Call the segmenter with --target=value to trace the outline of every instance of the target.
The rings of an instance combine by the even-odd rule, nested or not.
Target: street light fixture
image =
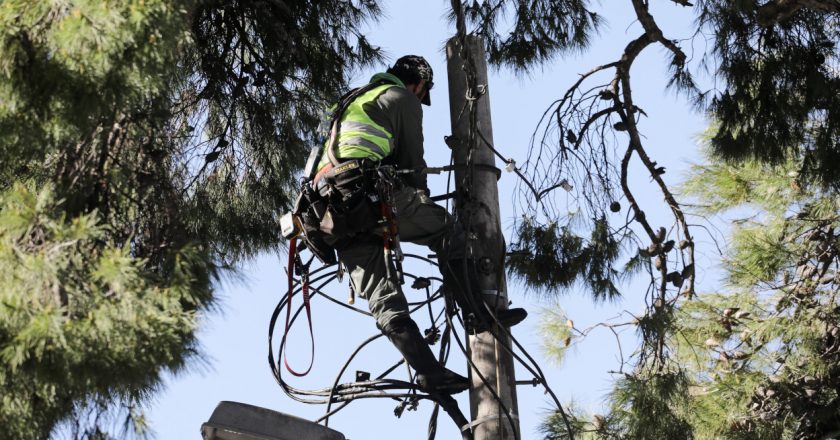
[[[222,401],[218,405],[208,421],[202,425],[201,432],[204,440],[346,440],[343,434],[339,432],[308,420],[260,407],[237,402]]]

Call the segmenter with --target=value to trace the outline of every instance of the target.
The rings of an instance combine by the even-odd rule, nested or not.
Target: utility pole
[[[501,229],[497,181],[500,172],[496,167],[494,154],[487,144],[493,145],[485,53],[481,38],[466,36],[466,50],[461,49],[461,39],[455,36],[447,44],[447,55],[451,124],[454,142],[449,143],[454,151],[456,186],[456,213],[467,234],[466,259],[476,266],[478,274],[477,286],[472,286],[474,296],[482,298],[491,308],[507,309],[508,305],[504,268],[505,244]],[[470,404],[474,440],[509,440],[520,439],[513,358],[507,348],[512,344],[504,331],[497,328],[498,340],[489,332],[467,336],[468,355],[476,368],[471,370]],[[477,90],[472,93],[472,101],[468,100],[467,71],[474,75]],[[479,374],[491,385],[492,390],[480,379]],[[474,107],[475,114],[473,119],[470,110],[470,102]],[[467,54],[465,63],[462,54]]]

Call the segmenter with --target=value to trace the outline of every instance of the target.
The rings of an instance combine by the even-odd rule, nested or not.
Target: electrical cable
[[[335,386],[329,389],[321,390],[302,390],[289,386],[282,378],[281,372],[274,363],[273,346],[273,333],[279,312],[286,306],[288,293],[278,304],[272,316],[269,327],[269,361],[275,378],[281,386],[286,394],[295,400],[306,403],[328,403],[344,401],[348,403],[354,399],[376,397],[424,399],[435,400],[438,405],[441,397],[419,395],[415,392],[399,394],[389,393],[383,394],[384,390],[399,388],[415,389],[413,385],[407,382],[392,380],[383,380],[360,382]],[[324,293],[323,288],[335,278],[336,270],[313,278],[311,282],[316,283],[326,278],[325,282],[312,289],[314,293],[313,297],[319,295],[343,305],[335,299]],[[411,313],[442,297],[438,290],[432,295],[427,294],[427,300],[416,304]],[[359,350],[370,341],[366,341],[354,353],[342,369],[339,379]],[[326,396],[327,400],[304,399],[297,395],[320,396]],[[395,366],[383,373],[380,377],[384,377],[405,361],[400,360]],[[294,322],[303,308],[298,308],[290,322]],[[292,296],[300,291],[300,281],[295,283],[298,287],[293,291]],[[327,267],[322,267],[311,272],[316,274],[322,271]],[[431,325],[435,326],[443,312],[434,320]],[[286,338],[282,338],[280,350],[284,348]],[[411,257],[429,261],[421,256],[411,255]],[[379,334],[374,336],[371,340],[383,336]],[[328,413],[335,413],[346,405],[340,408]],[[410,276],[415,279],[420,277]]]
[[[328,397],[326,410],[327,416],[323,419],[324,423],[324,426],[329,426],[329,415],[331,406],[333,399],[334,392],[339,384],[341,377],[349,366],[350,362],[366,345],[385,335],[382,334],[378,334],[371,337],[366,340],[354,350],[350,357],[339,372],[333,384],[329,397]]]
[[[477,375],[482,383],[497,402],[501,411],[504,413],[513,431],[515,439],[519,438],[517,430],[510,411],[501,399],[498,393],[490,383],[488,379],[482,374],[471,358],[467,353],[466,347],[462,345],[460,338],[456,337],[456,342],[462,350],[470,365],[471,369],[470,371]],[[474,311],[478,309],[474,301],[474,297],[470,286],[468,269],[466,266],[466,260],[463,260],[462,266],[466,281],[466,294],[464,299]],[[495,320],[497,325],[501,326],[494,314],[489,315]],[[458,336],[454,329],[449,321],[449,328]],[[447,261],[447,270],[453,270]],[[493,337],[498,339],[496,335],[489,331]],[[475,317],[478,319],[484,319],[484,317]],[[448,315],[446,320],[450,321]],[[457,283],[457,279],[453,280]]]
[[[439,396],[418,394],[410,372],[408,382],[384,378],[402,364],[403,359],[372,381],[360,381],[343,384],[339,383],[353,359],[369,344],[383,335],[379,334],[369,338],[356,348],[340,370],[331,388],[319,390],[300,390],[289,385],[282,378],[280,370],[276,367],[272,350],[275,322],[280,310],[287,305],[289,298],[283,298],[276,307],[269,324],[269,361],[274,375],[284,392],[298,402],[327,404],[327,413],[316,421],[328,424],[329,417],[347,406],[354,400],[362,398],[378,398],[405,399],[404,405],[411,399],[428,399],[436,402],[429,423],[429,440],[434,439],[439,408],[443,407],[461,429],[463,438],[471,438],[469,426],[451,396]],[[476,165],[473,160],[473,154],[479,137],[492,152],[506,163],[512,163],[496,150],[478,129],[476,103],[486,92],[486,86],[477,85],[475,62],[466,52],[467,45],[465,23],[460,0],[451,0],[456,14],[458,34],[467,83],[464,110],[468,110],[469,130],[466,169],[458,194],[461,202],[471,203],[472,198],[471,189]],[[432,294],[426,285],[426,300],[411,304],[410,314],[424,307],[428,308],[432,329],[437,329],[437,323],[443,315],[446,323],[440,339],[441,345],[438,357],[443,365],[448,358],[451,348],[450,342],[454,334],[457,345],[468,361],[471,370],[479,379],[497,402],[500,410],[512,427],[516,426],[512,415],[497,392],[467,354],[467,350],[454,327],[452,316],[446,312],[457,309],[448,302],[449,298],[442,292],[443,285]],[[509,344],[499,344],[540,382],[553,399],[566,424],[570,440],[574,438],[567,416],[555,394],[548,385],[544,374],[535,360],[502,324],[483,299],[478,305],[469,281],[471,272],[477,272],[476,262],[470,258],[470,265],[464,260],[461,268],[466,284],[463,297],[465,305],[472,310],[481,310],[482,306],[494,323],[489,326],[483,322],[497,342],[506,335],[534,367],[520,357]],[[371,314],[345,304],[322,291],[325,286],[334,279],[336,271],[311,279],[314,283],[326,278],[326,281],[313,290],[313,299],[317,294],[344,307],[366,315]],[[445,307],[436,319],[432,311],[432,302],[444,297]],[[459,219],[469,232],[473,215],[467,210],[467,216]],[[517,175],[533,189],[532,185],[518,169],[514,167]],[[405,255],[436,265],[432,260],[415,255]],[[386,391],[396,389],[409,389],[408,393],[390,393]],[[447,194],[449,192],[452,176],[451,169],[447,181]],[[280,343],[280,353],[285,347],[286,339],[285,334]],[[301,312],[300,306],[291,320],[292,324]],[[327,398],[318,400],[300,396],[321,396]],[[313,275],[330,266],[325,266],[309,273]],[[467,324],[458,316],[460,324],[467,330]],[[332,409],[333,402],[342,402],[339,407]],[[292,296],[301,289],[298,282],[298,288],[288,295]],[[449,164],[454,164],[454,149]],[[415,280],[420,277],[405,273]],[[519,439],[518,430],[514,429],[515,437]],[[454,272],[447,261],[447,270]],[[486,316],[475,316],[483,321]],[[502,329],[502,333],[497,333],[495,329]],[[431,280],[437,278],[422,277]]]
[[[358,382],[334,387],[318,391],[299,390],[286,384],[280,384],[288,394],[297,394],[328,397],[324,400],[302,399],[295,396],[291,396],[296,400],[308,403],[322,403],[342,402],[343,406],[329,412],[330,416],[354,400],[360,398],[380,397],[389,398],[428,398],[415,393],[392,394],[394,393],[383,394],[385,390],[400,387],[411,387],[410,383],[392,380],[378,381]],[[496,320],[497,327],[503,329],[511,339],[516,347],[523,352],[532,365],[525,361],[506,345],[502,344],[505,349],[510,351],[516,360],[535,376],[550,395],[563,415],[565,414],[554,392],[548,385],[544,375],[538,364],[522,345],[503,327],[498,326],[498,321]],[[446,317],[445,335],[440,339],[450,341],[452,337],[446,337],[446,334],[455,334],[457,343],[463,354],[467,351],[461,342],[450,316],[444,313],[445,307],[434,320],[434,325],[442,315]],[[324,287],[335,279],[335,272],[330,272],[313,278],[312,282],[316,283],[326,278],[327,280],[313,289],[313,298],[317,295],[337,301],[322,291]],[[435,291],[435,294],[427,294],[427,300],[422,302],[411,311],[413,312],[444,296],[441,292],[442,287]],[[479,374],[478,376],[494,397],[498,398],[486,378]],[[391,372],[405,361],[400,361],[377,379],[380,379]],[[415,258],[435,264],[431,260],[412,254],[406,254]],[[512,423],[512,418],[506,408],[504,408],[508,421]],[[285,297],[277,306],[281,311],[285,303]],[[295,319],[303,309],[299,308],[295,315]],[[354,354],[370,342],[366,341]],[[270,348],[271,363],[273,364],[273,355]],[[375,339],[383,335],[379,334],[371,338]],[[321,267],[312,273],[321,272]],[[409,273],[412,278],[420,278]],[[471,368],[475,369],[475,365],[471,362]],[[341,374],[347,369],[345,365]],[[373,391],[377,396],[370,395]],[[276,376],[279,376],[279,372],[275,372]],[[440,360],[445,360],[448,355]],[[443,344],[440,349],[444,350]],[[352,358],[348,360],[347,366]],[[281,382],[283,378],[278,378]]]

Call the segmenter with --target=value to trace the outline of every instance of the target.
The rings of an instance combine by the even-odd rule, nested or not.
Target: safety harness
[[[311,356],[308,368],[301,372],[292,369],[283,350],[283,359],[286,369],[295,376],[304,376],[310,372],[314,363],[315,344],[309,293],[309,266],[312,260],[303,265],[299,252],[305,247],[326,266],[338,263],[334,247],[344,237],[372,230],[380,226],[383,228],[383,251],[389,276],[392,262],[397,270],[396,278],[402,284],[404,280],[402,267],[403,255],[400,245],[396,218],[397,212],[393,196],[394,190],[399,183],[396,170],[391,166],[380,166],[372,161],[364,159],[340,161],[336,154],[343,112],[357,97],[385,83],[375,82],[353,90],[341,98],[340,102],[332,116],[330,135],[324,149],[329,163],[316,173],[316,165],[322,149],[316,147],[312,150],[301,180],[301,190],[293,211],[283,216],[281,223],[283,235],[290,240],[289,248],[286,326],[284,336],[284,342],[290,330],[294,289],[294,274],[300,277],[303,303],[307,317],[311,344]],[[298,239],[303,243],[298,247]]]

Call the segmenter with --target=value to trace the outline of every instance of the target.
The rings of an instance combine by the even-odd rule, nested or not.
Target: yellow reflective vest
[[[353,100],[343,114],[341,120],[336,157],[340,159],[356,159],[367,158],[379,161],[390,155],[394,147],[394,139],[393,134],[389,132],[383,127],[372,120],[364,109],[365,105],[376,100],[379,96],[391,87],[405,87],[402,83],[394,77],[395,83],[388,83],[375,87]],[[319,171],[329,163],[326,149],[330,147],[328,138],[318,166]]]

